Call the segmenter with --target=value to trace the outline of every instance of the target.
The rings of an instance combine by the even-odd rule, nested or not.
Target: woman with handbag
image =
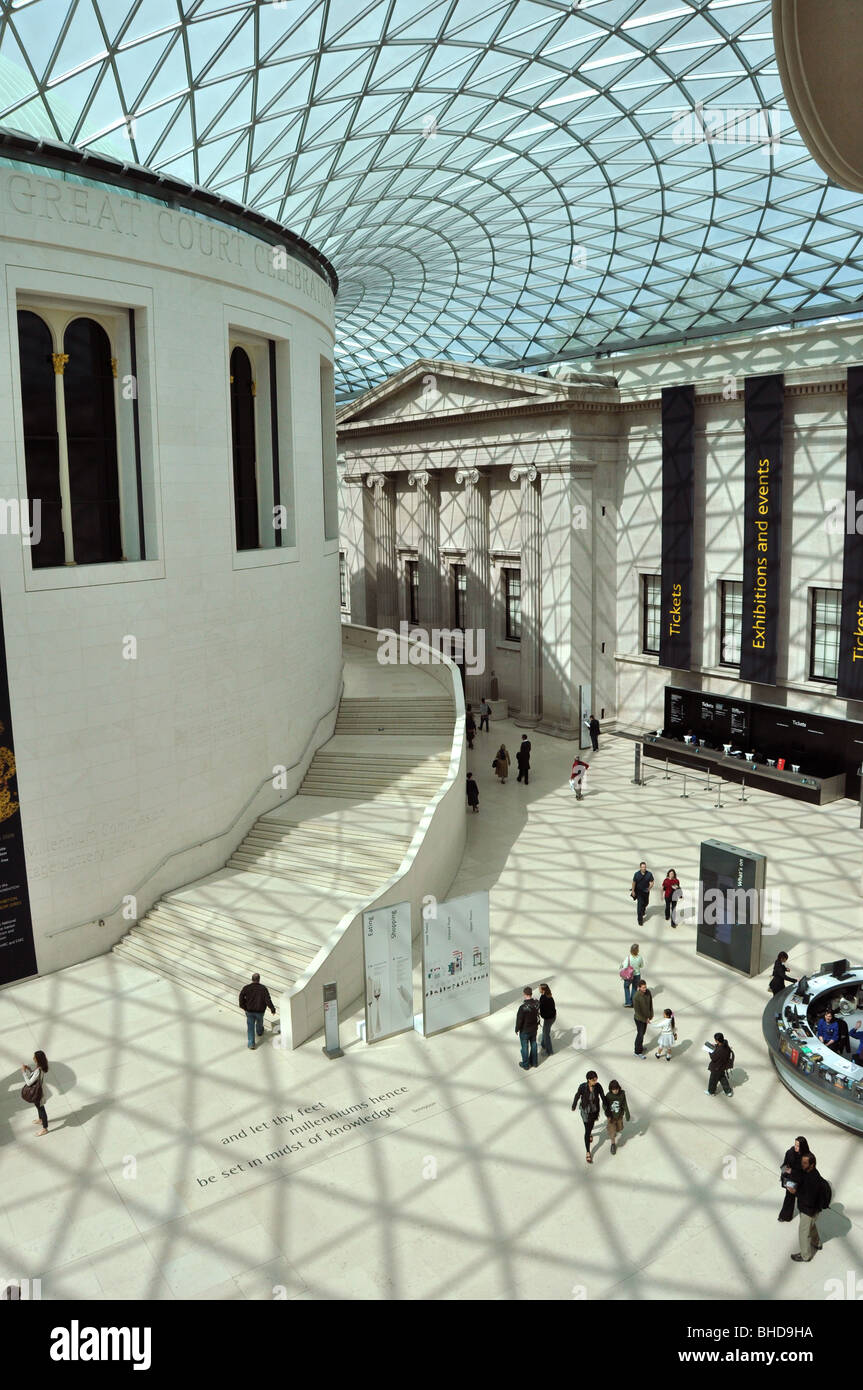
[[[620,966],[619,973],[624,985],[625,1001],[624,1007],[633,1007],[633,995],[638,986],[645,966],[644,958],[639,952],[639,943],[633,943],[629,955],[625,957]]]
[[[593,1127],[599,1117],[601,1107],[605,1107],[605,1094],[595,1071],[591,1070],[586,1075],[585,1081],[580,1084],[574,1096],[571,1108],[573,1112],[578,1108],[580,1117],[584,1126],[584,1138],[587,1163],[591,1164],[593,1160],[590,1150]]]
[[[786,1152],[780,1172],[780,1181],[785,1193],[783,1205],[777,1219],[780,1223],[793,1221],[797,1186],[803,1173],[802,1158],[811,1152],[805,1137],[799,1136],[795,1139],[793,1146]]]
[[[505,784],[507,780],[510,764],[510,754],[502,743],[492,765],[501,785]]]
[[[675,869],[670,868],[662,884],[662,888],[665,905],[665,919],[670,920],[672,927],[677,927],[676,914],[676,906],[681,894],[680,883]]]
[[[44,1095],[43,1086],[43,1079],[49,1068],[47,1059],[43,1051],[36,1051],[33,1056],[33,1062],[32,1069],[23,1063],[21,1069],[26,1082],[21,1091],[21,1098],[26,1102],[34,1105],[37,1109],[38,1117],[33,1123],[42,1125],[37,1137],[42,1137],[48,1133],[48,1123],[47,1116],[43,1102]]]

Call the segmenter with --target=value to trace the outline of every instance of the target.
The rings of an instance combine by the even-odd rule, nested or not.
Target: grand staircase
[[[297,795],[257,820],[221,871],[164,896],[114,948],[115,953],[221,1006],[235,1007],[240,987],[258,970],[276,1002],[302,976],[347,910],[377,893],[399,868],[427,804],[440,788],[448,769],[454,722],[453,702],[446,697],[416,695],[400,698],[342,697],[334,736],[315,754]]]

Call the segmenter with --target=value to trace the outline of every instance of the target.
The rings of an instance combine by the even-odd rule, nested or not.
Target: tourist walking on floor
[[[32,1122],[41,1126],[36,1137],[42,1137],[48,1133],[48,1121],[44,1103],[44,1077],[50,1068],[44,1051],[38,1050],[33,1055],[32,1065],[22,1064],[21,1069],[24,1079],[24,1085],[21,1094],[22,1099],[36,1107],[38,1118]]]
[[[471,772],[467,772],[466,787],[467,803],[474,813],[478,813],[479,807],[479,795],[478,786]]]
[[[611,1144],[611,1155],[616,1154],[619,1138],[624,1126],[624,1122],[631,1119],[625,1093],[617,1080],[610,1080],[605,1105],[605,1111],[607,1119],[607,1131]]]
[[[641,861],[639,868],[633,876],[631,890],[631,896],[636,903],[638,925],[643,925],[644,916],[648,905],[650,891],[654,885],[654,878],[647,868],[645,861]]]
[[[785,1154],[780,1172],[780,1181],[784,1189],[784,1201],[777,1220],[781,1222],[789,1222],[793,1220],[797,1187],[803,1171],[802,1158],[810,1153],[806,1137],[798,1136],[793,1145]]]
[[[772,977],[768,986],[769,990],[774,996],[785,989],[790,984],[797,983],[797,978],[789,976],[787,968],[788,952],[780,951],[775,959],[772,970]]]
[[[600,1106],[604,1106],[605,1100],[603,1089],[598,1080],[596,1072],[591,1070],[586,1075],[585,1081],[580,1084],[574,1096],[571,1109],[575,1111],[577,1107],[584,1126],[584,1138],[587,1162],[591,1164],[593,1160],[590,1149],[593,1128],[600,1113]]]
[[[570,777],[570,786],[574,792],[578,800],[582,799],[583,792],[586,773],[589,768],[589,764],[583,760],[577,755],[573,762]]]
[[[585,721],[589,730],[593,752],[599,751],[599,743],[600,725],[598,720],[594,714],[591,714],[588,720]]]
[[[499,780],[501,785],[506,783],[510,766],[510,757],[508,751],[502,743],[493,762],[493,768]]]
[[[653,1018],[653,1008],[652,995],[645,982],[642,978],[634,994],[633,1006],[636,1029],[634,1048],[635,1055],[642,1059],[646,1059],[646,1054],[643,1049],[644,1036],[648,1024]]]
[[[476,730],[476,724],[471,705],[468,703],[466,715],[466,737],[468,749],[472,751]]]
[[[540,1046],[548,1056],[553,1054],[551,1039],[551,1031],[552,1025],[556,1018],[556,1006],[548,983],[542,983],[540,987],[539,1012],[542,1020],[542,1037]]]
[[[714,1044],[706,1043],[705,1046],[711,1056],[708,1064],[709,1072],[709,1082],[706,1094],[714,1095],[718,1085],[722,1086],[724,1093],[729,1096],[733,1095],[728,1074],[734,1066],[734,1053],[724,1036],[721,1032],[715,1032],[714,1037]]]
[[[529,781],[529,773],[530,763],[531,743],[526,734],[522,736],[521,742],[516,754],[516,760],[518,767],[518,782],[524,781],[526,786]]]
[[[523,991],[523,1000],[518,1009],[515,1030],[520,1040],[522,1059],[518,1065],[524,1069],[538,1066],[536,1038],[539,1024],[539,1008],[536,1000],[534,1000],[532,987],[525,987]]]
[[[247,1044],[249,1049],[255,1050],[255,1034],[260,1037],[264,1032],[264,1012],[268,1007],[274,1016],[276,1011],[267,988],[260,981],[260,974],[254,973],[250,982],[244,986],[239,995],[239,1007],[245,1011],[247,1023]]]
[[[670,1061],[673,1046],[677,1039],[676,1022],[673,1012],[670,1008],[665,1008],[662,1016],[655,1025],[660,1029],[657,1041],[657,1049],[654,1055],[658,1059],[664,1055],[666,1060]]]
[[[483,696],[480,706],[480,732],[484,727],[486,732],[489,732],[489,718],[492,711],[486,696]]]
[[[634,994],[638,987],[645,964],[644,957],[640,954],[639,943],[633,943],[629,953],[622,961],[619,970],[619,975],[623,982],[625,998],[624,1007],[632,1007]]]
[[[661,885],[665,903],[665,919],[671,921],[672,928],[677,926],[676,913],[676,905],[681,895],[680,883],[675,870],[671,867]]]
[[[791,1255],[791,1260],[797,1262],[809,1262],[815,1253],[822,1248],[817,1222],[818,1215],[829,1207],[832,1201],[832,1191],[830,1185],[818,1171],[815,1154],[810,1152],[802,1156],[801,1164],[802,1170],[797,1186],[797,1201],[799,1216],[799,1230],[800,1252]]]

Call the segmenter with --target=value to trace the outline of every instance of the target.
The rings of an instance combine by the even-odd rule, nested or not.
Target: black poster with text
[[[844,536],[842,602],[837,694],[841,697],[863,701],[863,513],[863,506],[858,513],[858,499],[863,499],[863,365],[847,369],[847,386],[846,493],[839,510]]]
[[[776,683],[778,643],[777,633],[780,604],[781,527],[782,507],[782,442],[784,395],[784,377],[778,374],[747,378],[745,384],[745,465],[743,603],[740,676],[743,680],[771,685]]]
[[[37,968],[18,795],[2,608],[0,603],[0,984],[5,984],[37,973]]]
[[[693,566],[694,474],[694,385],[686,385],[662,389],[662,518],[661,603],[659,665],[689,670],[691,663],[691,634]]]

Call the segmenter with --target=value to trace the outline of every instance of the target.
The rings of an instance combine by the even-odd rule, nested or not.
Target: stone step
[[[232,931],[221,924],[205,917],[178,913],[160,903],[147,914],[143,921],[175,932],[188,933],[190,937],[216,942],[236,952],[251,953],[274,960],[283,960],[291,968],[297,967],[300,974],[315,957],[318,949],[311,944],[280,937],[274,933],[270,938],[264,935]]]
[[[318,947],[312,943],[283,932],[268,931],[266,927],[255,927],[218,909],[199,905],[172,897],[168,897],[159,901],[150,912],[166,912],[182,921],[188,920],[194,926],[234,936],[239,940],[250,942],[254,949],[264,952],[271,948],[278,949],[283,946],[292,953],[310,960],[317,954]]]
[[[209,974],[226,975],[237,979],[237,992],[247,980],[252,970],[257,969],[266,977],[264,982],[274,991],[289,988],[308,967],[308,961],[288,962],[283,955],[271,954],[264,962],[258,959],[259,953],[251,953],[238,944],[225,943],[159,920],[150,920],[149,916],[130,935],[162,956],[186,960],[191,968]]]
[[[234,1009],[240,1018],[236,997],[239,991],[229,987],[228,982],[216,983],[197,977],[168,961],[162,960],[146,949],[139,949],[127,935],[112,948],[117,954],[158,976],[185,989],[219,1007]],[[273,999],[278,1012],[279,1002]]]
[[[358,869],[352,869],[315,867],[301,868],[296,866],[291,858],[280,860],[277,856],[244,851],[241,846],[227,862],[233,868],[291,879],[297,882],[313,883],[324,888],[337,887],[363,895],[367,894],[391,876],[397,865],[388,873],[384,870],[363,875]]]
[[[385,868],[394,862],[400,862],[400,857],[393,847],[382,841],[377,846],[364,848],[339,840],[322,841],[318,838],[302,839],[257,831],[248,835],[240,847],[245,850],[278,853],[287,860],[293,859],[298,868],[310,865],[326,868],[346,868],[354,866],[373,872],[376,867]]]

